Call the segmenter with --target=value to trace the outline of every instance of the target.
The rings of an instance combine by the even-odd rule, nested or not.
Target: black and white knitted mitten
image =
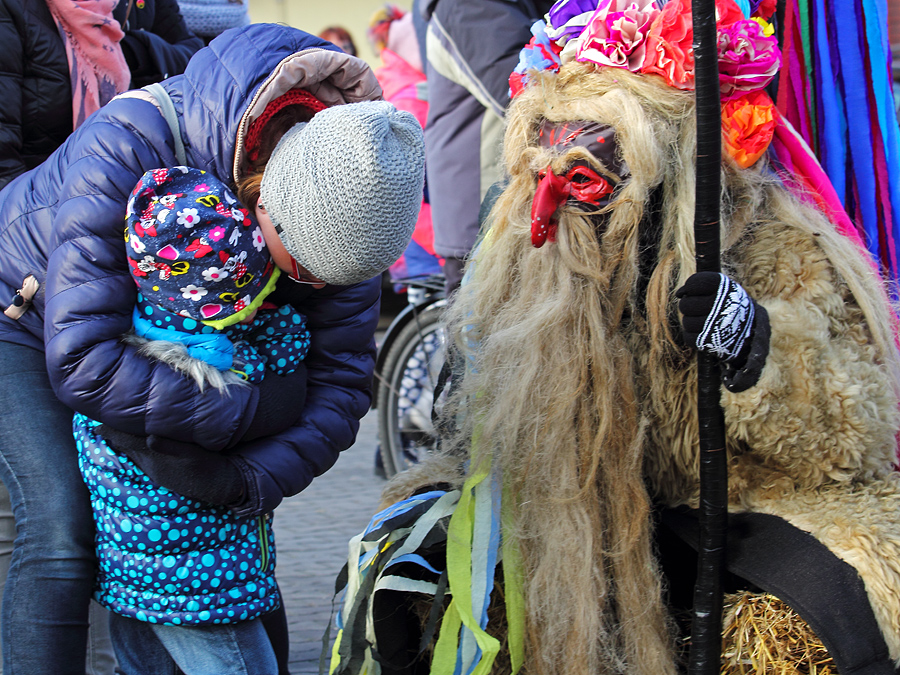
[[[758,382],[768,352],[770,329],[766,310],[751,299],[743,287],[724,274],[712,272],[701,272],[691,276],[675,294],[679,299],[679,310],[682,315],[682,332],[685,343],[719,358],[723,368],[723,382],[730,391],[743,391]]]

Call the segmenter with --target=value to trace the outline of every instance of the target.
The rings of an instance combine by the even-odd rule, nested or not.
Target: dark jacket
[[[75,414],[73,428],[78,449],[80,469],[90,492],[96,526],[95,547],[99,564],[93,597],[102,605],[123,616],[168,625],[206,625],[249,620],[277,609],[280,599],[275,577],[275,553],[271,514],[241,518],[228,509],[192,500],[155,484],[138,466],[108,446],[93,420]]]
[[[0,144],[0,189],[16,176],[42,163],[73,132],[72,96],[66,52],[55,21],[45,0],[0,0]],[[174,0],[143,0],[140,7],[134,2],[122,48],[132,74],[132,86],[137,87],[183,72],[191,56],[204,44],[189,32]],[[114,17],[122,22],[129,2],[122,0],[114,12]]]
[[[158,82],[168,77],[183,73],[191,56],[204,46],[203,40],[190,32],[181,14],[176,0],[150,0],[136,1],[120,0],[112,14],[120,23],[125,33],[121,45],[132,76],[131,88],[137,88],[153,82]]]
[[[50,380],[60,400],[76,411],[126,432],[141,435],[156,434],[218,451],[235,446],[255,413],[259,389],[251,386],[232,391],[227,398],[208,388],[204,392],[166,365],[149,361],[119,339],[130,327],[136,292],[122,244],[127,195],[146,170],[175,165],[173,133],[145,91],[122,94],[89,118],[44,164],[12,181],[0,194],[0,302],[9,302],[27,274],[34,274],[42,285],[33,305],[17,322],[0,314],[0,339],[45,349]],[[381,89],[365,62],[345,54],[326,41],[285,26],[258,24],[224,33],[192,59],[185,73],[163,83],[174,103],[189,165],[204,169],[229,185],[233,180],[237,140],[249,124],[251,99],[259,105],[294,86],[310,86],[326,104],[381,98]],[[257,513],[273,509],[284,496],[298,493],[336,461],[338,453],[353,443],[360,419],[368,409],[374,361],[374,332],[379,315],[380,279],[348,287],[289,288],[290,302],[307,317],[312,340],[306,362],[308,369],[307,401],[298,424],[281,434],[241,445],[238,451],[255,474],[256,505],[247,508]],[[271,72],[283,61],[288,76],[267,81]]]
[[[531,39],[530,26],[553,5],[549,0],[425,0],[421,6],[423,17],[429,22],[426,73],[428,79],[429,115],[425,131],[429,189],[434,231],[434,248],[441,256],[461,258],[468,254],[478,235],[480,204],[490,186],[502,178],[501,151],[505,112],[509,103],[508,78],[517,64],[520,50]]]
[[[55,22],[44,0],[0,0],[0,117],[0,189],[15,176],[41,164],[73,131],[72,96],[65,50]]]

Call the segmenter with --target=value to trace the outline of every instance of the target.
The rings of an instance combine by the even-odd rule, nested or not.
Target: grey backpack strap
[[[181,165],[187,165],[186,155],[175,109],[170,97],[164,87],[158,83],[152,83],[142,88],[152,94],[161,108],[162,113],[172,132],[175,144],[175,153],[177,159]]]

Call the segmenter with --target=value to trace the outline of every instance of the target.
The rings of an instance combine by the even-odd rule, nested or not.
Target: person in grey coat
[[[553,3],[547,0],[419,0],[418,8],[428,24],[426,42],[426,72],[429,94],[429,113],[426,128],[426,157],[436,253],[445,259],[444,270],[448,295],[458,288],[465,259],[475,242],[479,227],[479,207],[489,188],[502,178],[501,151],[505,111],[510,101],[508,79],[518,62],[520,49],[531,39],[530,26],[550,9]]]

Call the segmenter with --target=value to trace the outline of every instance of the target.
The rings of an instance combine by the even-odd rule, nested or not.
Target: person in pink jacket
[[[375,69],[375,74],[384,92],[384,98],[400,110],[411,112],[424,128],[428,116],[427,84],[412,15],[389,3],[377,11],[371,18],[367,35],[373,49],[380,58],[383,65]],[[432,221],[426,180],[426,185],[421,209],[410,244],[404,254],[389,270],[392,280],[408,277],[425,276],[441,272],[441,260],[434,250]]]

